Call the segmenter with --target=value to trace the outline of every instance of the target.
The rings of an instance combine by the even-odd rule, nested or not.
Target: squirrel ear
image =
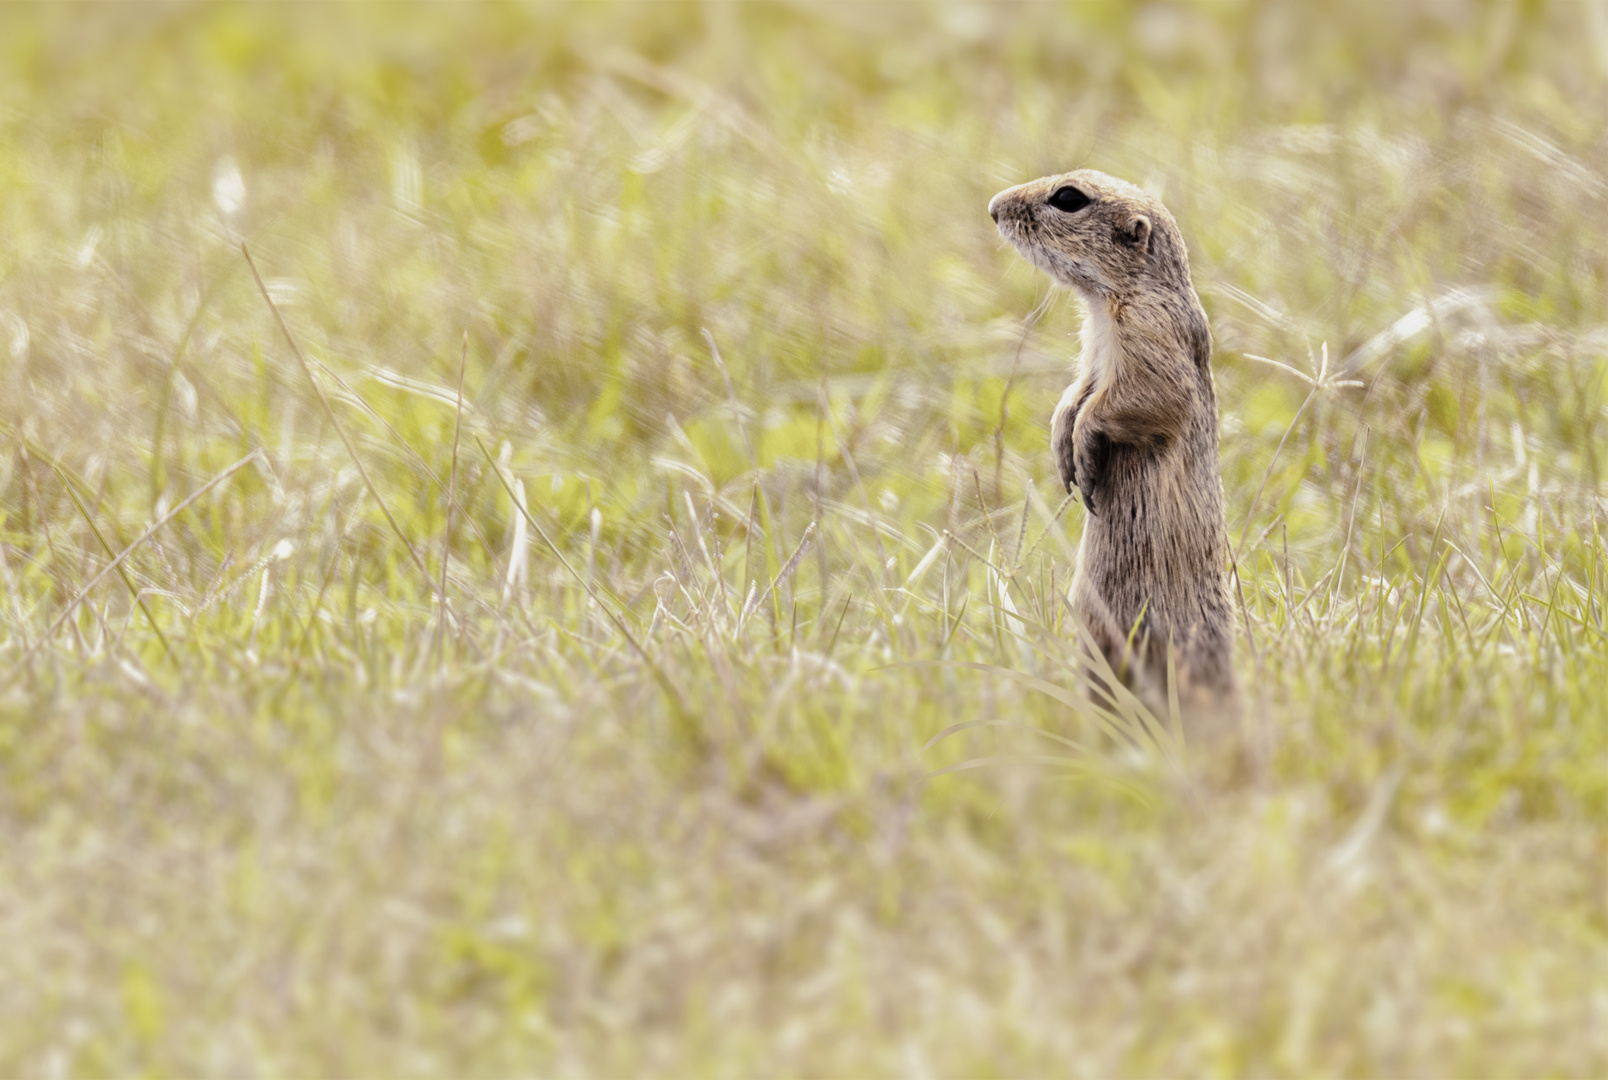
[[[1124,243],[1148,253],[1149,249],[1149,240],[1151,233],[1151,223],[1148,217],[1141,215],[1134,215],[1119,232],[1120,238]]]

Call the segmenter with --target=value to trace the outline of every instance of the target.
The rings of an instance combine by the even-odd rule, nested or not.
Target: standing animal
[[[1088,511],[1070,603],[1116,671],[1160,717],[1167,715],[1167,649],[1174,650],[1181,710],[1192,731],[1200,731],[1238,706],[1232,663],[1233,625],[1227,573],[1228,547],[1218,455],[1218,419],[1208,321],[1192,284],[1187,251],[1174,219],[1158,199],[1129,183],[1092,169],[1035,179],[1000,192],[988,204],[999,231],[1027,260],[1078,295],[1084,310],[1080,364],[1051,418],[1051,447],[1064,489],[1076,486]]]

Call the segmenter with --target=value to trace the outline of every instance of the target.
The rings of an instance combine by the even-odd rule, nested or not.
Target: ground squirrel
[[[1128,183],[1093,170],[1079,170],[1014,186],[994,196],[988,208],[1001,233],[1026,259],[1078,294],[1085,310],[1079,371],[1052,414],[1051,446],[1064,488],[1075,484],[1089,512],[1071,592],[1073,612],[1084,621],[1112,665],[1159,715],[1166,716],[1167,642],[1175,645],[1182,711],[1193,727],[1227,715],[1237,698],[1231,663],[1233,627],[1226,571],[1227,550],[1209,324],[1191,282],[1187,253],[1175,221],[1158,199]]]

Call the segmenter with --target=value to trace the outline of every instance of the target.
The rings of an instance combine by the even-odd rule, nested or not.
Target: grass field
[[[1608,1053],[1608,6],[1468,5],[567,6],[9,6],[0,10],[0,1068],[4,1075],[1603,1075]],[[1076,350],[1077,310],[998,239],[983,207],[1002,186],[1087,164],[1159,192],[1179,219],[1215,334],[1225,490],[1242,606],[1237,665],[1248,699],[1235,770],[1184,762],[1164,741],[1119,739],[1080,709],[1065,593],[1085,512],[1059,496],[1045,427]]]

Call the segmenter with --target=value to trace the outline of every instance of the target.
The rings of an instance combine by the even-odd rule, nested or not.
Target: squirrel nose
[[[1004,193],[1002,192],[992,198],[988,206],[988,211],[992,219],[997,223],[999,219],[1001,198]]]

